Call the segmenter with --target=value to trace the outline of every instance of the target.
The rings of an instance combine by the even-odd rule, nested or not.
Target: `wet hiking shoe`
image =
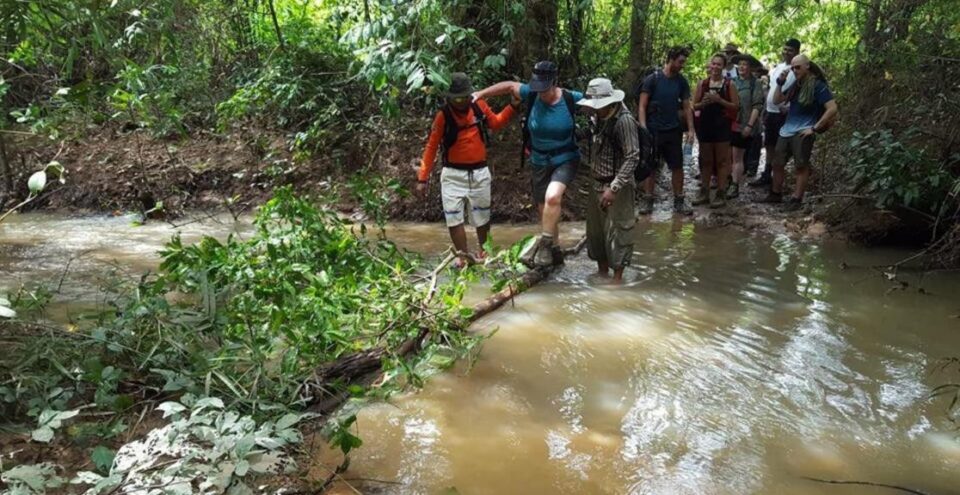
[[[647,196],[642,196],[639,203],[638,214],[641,215],[650,215],[653,211],[654,205],[654,201],[653,197]]]
[[[726,192],[726,198],[731,199],[739,197],[739,192],[740,188],[739,184],[735,183],[736,182],[731,182]]]
[[[802,200],[798,198],[790,196],[783,203],[782,211],[788,212],[792,212],[799,211],[802,207]]]
[[[693,212],[685,203],[685,198],[681,196],[674,198],[674,213],[677,214],[688,216],[693,214]]]
[[[722,207],[726,206],[726,192],[722,190],[718,190],[715,195],[714,199],[708,204],[711,209],[723,208]]]
[[[756,201],[759,203],[782,203],[782,194],[778,193],[770,192],[766,196]]]
[[[710,203],[709,191],[701,187],[698,192],[697,196],[694,199],[691,204],[693,206],[701,206]]]
[[[555,249],[553,237],[541,235],[540,239],[538,240],[536,252],[533,259],[533,264],[538,267],[548,267],[553,265],[555,260],[554,249]]]

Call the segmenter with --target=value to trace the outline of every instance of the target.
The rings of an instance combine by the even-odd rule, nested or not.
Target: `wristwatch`
[[[610,187],[611,191],[613,191],[615,193],[619,192],[619,191],[621,187],[619,183],[615,181],[611,183]]]

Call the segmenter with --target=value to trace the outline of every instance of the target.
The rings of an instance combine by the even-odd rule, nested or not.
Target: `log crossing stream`
[[[892,489],[862,485],[826,485],[802,477],[899,485],[929,494],[960,492],[960,439],[946,415],[947,399],[927,399],[934,386],[960,379],[955,372],[935,372],[940,359],[960,355],[960,273],[900,274],[906,289],[872,268],[904,258],[904,251],[859,248],[833,241],[816,242],[660,220],[639,224],[634,265],[620,287],[594,275],[595,265],[584,255],[569,262],[551,278],[475,324],[474,332],[497,331],[468,371],[465,363],[428,381],[425,388],[361,410],[357,423],[364,446],[353,453],[346,479],[381,480],[351,482],[365,493],[428,494],[717,494],[898,493]],[[31,281],[58,277],[72,258],[62,296],[51,307],[51,318],[66,321],[96,297],[96,285],[105,267],[133,274],[157,265],[156,251],[175,230],[160,222],[133,228],[128,219],[24,214],[0,226],[0,291]],[[403,246],[433,255],[447,247],[446,229],[440,225],[396,224],[387,233]],[[185,240],[248,228],[223,219],[182,226]],[[492,231],[503,244],[536,230],[531,226],[497,226]],[[583,224],[572,224],[564,234],[568,243],[580,237]],[[330,457],[318,447],[315,463]],[[480,289],[469,296],[478,300],[487,294]]]

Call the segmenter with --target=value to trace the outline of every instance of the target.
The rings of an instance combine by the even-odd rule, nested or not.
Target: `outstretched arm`
[[[490,129],[496,131],[506,126],[515,113],[515,109],[513,103],[504,106],[504,108],[498,113],[494,113],[493,111],[485,101],[481,100],[476,103],[484,113]]]
[[[520,98],[520,83],[513,81],[502,81],[474,93],[473,96],[475,100],[498,96],[510,95],[518,99]]]

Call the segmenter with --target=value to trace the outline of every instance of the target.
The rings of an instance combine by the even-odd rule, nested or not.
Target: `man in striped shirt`
[[[641,152],[638,133],[638,124],[623,103],[624,92],[613,88],[609,79],[599,78],[590,81],[584,99],[576,103],[592,111],[592,134],[589,147],[589,160],[592,180],[590,185],[586,219],[589,257],[598,262],[598,272],[605,276],[613,269],[615,282],[621,281],[624,267],[630,263],[633,247],[635,170],[639,163]]]

